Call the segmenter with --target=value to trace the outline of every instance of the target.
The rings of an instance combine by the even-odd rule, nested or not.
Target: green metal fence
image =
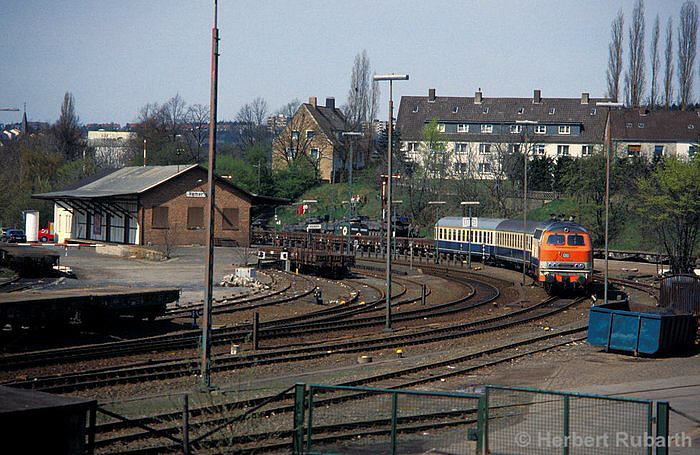
[[[295,454],[331,454],[386,453],[393,454],[424,453],[475,454],[476,443],[469,439],[475,432],[478,418],[479,404],[485,396],[474,394],[444,393],[316,385],[310,385],[306,391],[302,383],[297,387],[294,420],[295,434],[293,444]]]
[[[479,441],[479,454],[491,454],[546,455],[551,454],[575,455],[582,454],[639,455],[666,454],[665,448],[655,448],[649,437],[668,437],[668,403],[658,402],[656,417],[652,401],[511,387],[487,386],[485,390],[486,406],[480,420],[479,434],[484,436]]]

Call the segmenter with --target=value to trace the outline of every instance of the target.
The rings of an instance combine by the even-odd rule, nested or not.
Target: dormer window
[[[518,115],[522,115],[524,112],[524,107],[523,109],[522,107],[518,109],[517,113]]]
[[[560,134],[567,135],[571,133],[571,130],[569,125],[560,125],[558,128],[558,134]]]
[[[592,108],[590,112],[590,115],[596,115],[597,111],[596,108]]]
[[[692,129],[690,130],[694,129],[694,125],[693,124],[689,124],[688,127],[688,129]]]
[[[489,124],[482,124],[481,127],[481,133],[488,134],[492,133],[493,131],[493,125]]]
[[[522,125],[510,125],[510,133],[516,134],[522,132]]]
[[[555,113],[555,108],[550,108],[548,114],[550,115],[554,115]]]
[[[453,113],[458,113],[459,109],[459,107],[458,106],[454,106],[452,110]]]
[[[546,126],[544,125],[535,125],[535,133],[538,134],[546,134]]]
[[[469,125],[467,124],[458,124],[457,127],[457,132],[460,133],[465,133],[469,132]]]
[[[438,123],[437,126],[437,130],[444,133],[445,131],[445,124],[443,123]]]
[[[417,104],[416,107],[415,105],[412,111],[413,113],[417,113],[419,110],[419,108]]]
[[[484,107],[482,113],[484,114],[488,114],[489,112],[489,107]]]

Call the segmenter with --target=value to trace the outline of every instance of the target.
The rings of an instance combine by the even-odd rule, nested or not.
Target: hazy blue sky
[[[401,95],[425,95],[429,88],[437,88],[437,95],[470,96],[481,86],[485,96],[531,96],[534,88],[542,89],[542,96],[578,96],[585,91],[595,97],[603,96],[611,20],[621,7],[625,13],[625,39],[634,1],[589,0],[395,1],[280,1],[219,0],[220,56],[219,91],[219,120],[233,119],[241,105],[259,95],[265,98],[273,111],[294,98],[304,101],[310,96],[335,96],[337,105],[345,103],[354,56],[365,48],[376,72],[410,73],[410,81],[394,84],[396,108]],[[21,107],[26,100],[29,120],[56,121],[64,92],[73,92],[81,122],[134,121],[140,107],[149,102],[163,102],[178,92],[187,103],[209,103],[212,0],[105,0],[95,1],[3,0],[0,16],[2,55],[0,62],[0,107]],[[681,0],[646,0],[647,42],[657,12],[664,28],[669,14],[677,26]],[[17,113],[0,112],[0,124],[19,120]],[[382,118],[386,117],[388,87],[382,86]]]

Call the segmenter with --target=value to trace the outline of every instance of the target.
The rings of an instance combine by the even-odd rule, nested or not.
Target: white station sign
[[[187,191],[186,193],[186,197],[191,198],[206,198],[206,193],[201,191]]]
[[[466,228],[470,227],[470,218],[468,217],[463,217],[462,220],[462,227]],[[471,217],[471,226],[472,228],[476,228],[478,223],[477,222],[478,218],[476,217]]]

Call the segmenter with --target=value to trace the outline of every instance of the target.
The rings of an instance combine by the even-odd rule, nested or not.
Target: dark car
[[[22,243],[26,242],[26,236],[23,230],[10,229],[6,231],[2,238],[3,241],[10,243]]]

